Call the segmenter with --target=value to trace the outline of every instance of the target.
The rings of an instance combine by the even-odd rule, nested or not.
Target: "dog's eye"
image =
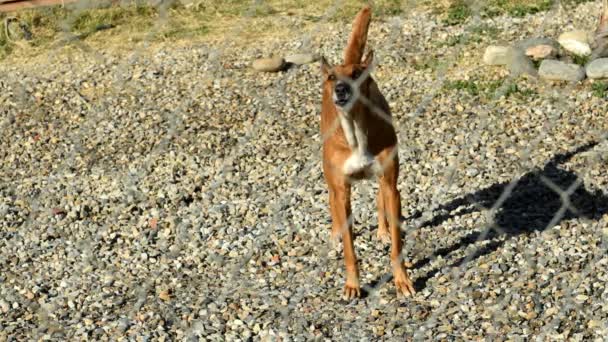
[[[336,76],[334,74],[330,74],[328,77],[328,80],[333,81],[337,80],[336,79]]]
[[[358,79],[361,74],[361,71],[357,70],[355,70],[352,74],[352,78],[353,80]]]

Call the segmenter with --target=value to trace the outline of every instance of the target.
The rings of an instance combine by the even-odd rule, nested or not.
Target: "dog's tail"
[[[344,62],[346,65],[351,64],[356,64],[360,63],[363,55],[367,39],[368,28],[371,20],[371,10],[368,5],[359,11],[353,22],[353,27],[348,42],[347,46],[344,52]]]

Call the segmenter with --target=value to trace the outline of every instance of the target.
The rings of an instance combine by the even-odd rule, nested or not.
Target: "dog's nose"
[[[347,99],[350,95],[351,91],[350,86],[345,82],[341,81],[336,84],[335,88],[335,92],[338,99]]]

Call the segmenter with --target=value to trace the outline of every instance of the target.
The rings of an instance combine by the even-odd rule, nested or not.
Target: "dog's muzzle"
[[[344,106],[351,100],[352,94],[352,90],[349,84],[343,81],[338,81],[334,89],[334,94],[333,99],[335,104],[339,106]]]

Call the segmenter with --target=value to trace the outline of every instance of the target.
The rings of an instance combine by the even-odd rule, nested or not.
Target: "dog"
[[[380,91],[370,72],[373,66],[373,51],[369,51],[362,61],[367,38],[368,29],[371,19],[371,9],[366,5],[355,17],[351,34],[344,52],[344,64],[333,66],[329,64],[325,58],[321,56],[321,69],[323,76],[321,122],[321,133],[323,137],[323,173],[329,192],[329,202],[332,224],[331,236],[334,241],[342,237],[346,276],[344,295],[348,300],[361,295],[358,267],[353,238],[351,216],[351,184],[356,180],[376,178],[380,181],[377,197],[378,217],[378,239],[391,243],[391,261],[394,281],[398,294],[413,295],[415,291],[401,258],[402,242],[400,232],[401,204],[397,183],[399,171],[399,164],[397,152],[397,136],[391,121],[391,115],[388,103]]]

